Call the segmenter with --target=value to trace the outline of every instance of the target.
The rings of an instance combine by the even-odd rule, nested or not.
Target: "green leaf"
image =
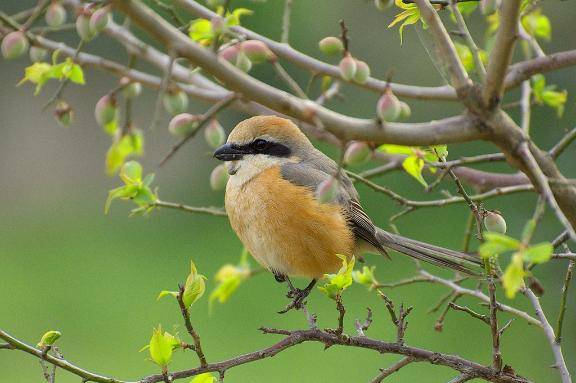
[[[58,339],[61,337],[61,332],[52,330],[43,334],[40,341],[37,345],[37,347],[43,348],[44,347],[53,345],[56,341]]]
[[[459,10],[462,14],[464,16],[468,16],[472,14],[477,8],[479,3],[475,2],[458,2],[457,6]]]
[[[191,383],[214,383],[218,380],[210,373],[203,373],[194,377],[190,382]]]
[[[244,248],[241,254],[240,260],[237,265],[227,264],[223,265],[216,273],[214,279],[218,284],[212,291],[209,298],[209,307],[211,312],[214,301],[218,301],[220,303],[225,303],[239,287],[241,283],[250,277],[251,273],[250,265],[248,261],[248,251]]]
[[[417,23],[420,18],[420,12],[418,7],[414,4],[406,4],[401,0],[395,0],[395,5],[404,10],[395,16],[393,21],[388,25],[388,28],[391,28],[400,23],[402,23],[399,29],[400,39],[401,45],[403,41],[403,30],[405,26],[410,25]]]
[[[196,19],[190,24],[189,31],[189,35],[192,40],[202,45],[206,46],[210,45],[215,37],[215,35],[212,29],[212,25],[210,21],[206,19]]]
[[[183,302],[186,307],[189,307],[199,299],[201,298],[205,291],[205,281],[206,277],[204,275],[198,274],[195,264],[191,260],[191,271],[187,279],[184,287],[184,291],[182,299]]]
[[[162,368],[166,368],[172,360],[173,350],[181,345],[180,339],[162,330],[160,325],[153,330],[153,334],[150,340],[148,348],[152,361]]]
[[[548,242],[544,242],[529,247],[524,254],[524,259],[531,263],[538,264],[546,262],[551,258],[554,248],[552,244]]]
[[[522,254],[520,253],[515,253],[512,258],[512,260],[506,269],[502,277],[502,282],[505,292],[506,298],[513,299],[518,291],[524,286],[524,278],[526,274],[523,263]]]
[[[424,179],[422,175],[422,171],[424,167],[424,160],[416,156],[410,156],[405,158],[402,164],[405,171],[413,177],[425,187],[429,186]]]
[[[355,282],[366,286],[370,289],[377,285],[378,281],[375,279],[374,274],[375,266],[369,267],[364,265],[361,272],[356,270],[352,272],[352,277]]]
[[[127,134],[114,141],[107,153],[106,158],[106,171],[108,175],[114,175],[120,168],[128,157],[133,156],[138,156],[142,155],[143,149],[143,136],[141,132],[138,131],[131,134]]]
[[[232,13],[228,12],[226,16],[226,25],[229,26],[237,26],[241,24],[240,19],[244,16],[248,16],[253,14],[254,12],[252,10],[245,8],[236,8]]]
[[[391,144],[382,144],[384,145],[380,145],[377,149],[378,150],[385,153],[394,154],[414,155],[414,150],[412,147],[408,146],[397,145]]]
[[[142,166],[136,161],[128,161],[123,165],[119,174],[120,178],[127,184],[138,184],[142,182]]]
[[[177,298],[179,293],[176,291],[174,291],[162,290],[157,297],[157,300],[159,300],[164,297],[170,295],[174,297],[175,298]]]
[[[317,287],[330,298],[335,299],[340,296],[342,292],[348,288],[353,283],[352,272],[356,261],[353,255],[349,262],[346,256],[341,254],[336,254],[336,256],[342,260],[342,266],[337,274],[326,274],[324,275],[328,282],[322,286]]]
[[[104,210],[105,214],[107,214],[110,208],[111,203],[116,199],[124,199],[131,198],[137,192],[137,188],[131,185],[129,186],[125,186],[119,187],[109,191]]]
[[[562,117],[567,99],[568,94],[566,90],[561,91],[557,91],[549,89],[543,91],[541,97],[543,102],[547,105],[556,110],[558,118]]]
[[[527,33],[535,37],[546,40],[550,40],[551,36],[551,24],[549,18],[545,15],[541,14],[541,10],[537,9],[522,18],[522,24]]]
[[[486,240],[483,244],[480,245],[479,250],[480,255],[482,258],[486,258],[498,255],[508,251],[518,250],[521,246],[521,242],[504,234],[493,232],[485,232],[484,236]]]
[[[466,45],[456,42],[454,44],[458,55],[466,71],[469,72],[473,70],[475,66],[473,55],[469,47]]]
[[[82,85],[85,84],[84,73],[81,67],[77,64],[73,64],[68,77],[73,83],[80,84]]]

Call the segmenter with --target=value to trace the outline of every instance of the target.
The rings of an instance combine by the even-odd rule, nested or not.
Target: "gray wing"
[[[340,188],[337,196],[334,202],[342,206],[351,229],[354,233],[357,239],[362,239],[378,249],[385,254],[385,251],[377,237],[376,228],[370,219],[363,210],[358,199],[358,194],[351,181],[345,174],[341,174],[340,179]],[[329,178],[334,176],[337,171],[337,165],[331,160],[327,158],[328,161],[320,162],[323,159],[319,159],[311,164],[305,162],[297,163],[288,163],[281,166],[281,173],[283,178],[296,185],[308,187],[313,193],[320,183]]]

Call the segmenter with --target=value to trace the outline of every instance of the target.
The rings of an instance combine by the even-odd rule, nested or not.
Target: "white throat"
[[[265,170],[273,166],[281,165],[285,163],[290,162],[289,158],[283,158],[264,155],[248,155],[237,161],[231,161],[226,163],[230,177],[228,181],[228,187],[240,187]]]

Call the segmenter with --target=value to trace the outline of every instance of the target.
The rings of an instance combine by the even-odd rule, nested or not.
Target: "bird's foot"
[[[287,280],[290,288],[287,294],[287,298],[291,298],[292,300],[284,309],[278,312],[279,314],[283,314],[293,309],[299,310],[303,308],[306,303],[305,300],[310,293],[316,282],[316,280],[312,280],[308,286],[303,289],[295,288],[289,280],[288,278]]]

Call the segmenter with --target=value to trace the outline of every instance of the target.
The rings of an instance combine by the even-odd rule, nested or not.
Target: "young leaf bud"
[[[355,282],[366,286],[372,288],[377,282],[374,276],[374,272],[375,266],[369,267],[364,265],[361,271],[356,270],[352,272],[352,277]]]
[[[407,103],[400,101],[401,108],[400,113],[400,119],[403,120],[409,119],[411,115],[411,109],[409,105]]]
[[[317,200],[321,203],[329,203],[335,200],[338,194],[339,188],[339,182],[334,177],[330,177],[320,183],[316,189],[315,194]]]
[[[2,54],[5,59],[14,59],[19,57],[26,53],[28,49],[29,45],[28,41],[24,33],[20,31],[15,31],[7,34],[3,39],[1,45],[1,50]]]
[[[56,106],[54,112],[54,116],[57,121],[60,125],[64,127],[68,127],[72,121],[73,117],[73,111],[69,104],[61,100]]]
[[[97,10],[91,15],[89,24],[91,29],[94,34],[98,34],[104,30],[108,24],[111,18],[110,8],[105,6]]]
[[[191,261],[191,272],[187,278],[184,288],[182,299],[185,307],[189,307],[195,302],[202,297],[205,291],[205,281],[206,277],[204,275],[198,274],[195,264]]]
[[[224,190],[229,179],[229,175],[225,164],[220,164],[213,169],[210,176],[210,184],[211,188],[215,191]]]
[[[339,63],[339,67],[342,78],[347,81],[351,81],[356,75],[357,67],[356,61],[351,55],[347,54]]]
[[[186,93],[178,89],[174,90],[169,90],[164,94],[163,99],[163,105],[167,113],[173,116],[185,112],[188,107],[188,97]]]
[[[393,94],[390,88],[388,86],[380,98],[377,103],[377,114],[380,119],[384,121],[396,121],[400,117],[401,109],[401,104],[397,97]]]
[[[35,46],[31,46],[29,50],[29,55],[32,62],[40,62],[44,61],[47,56],[48,53],[46,49],[39,47]]]
[[[370,76],[370,68],[365,62],[360,60],[356,60],[356,68],[357,66],[356,72],[354,77],[354,81],[357,83],[362,84],[366,83],[367,81]]]
[[[104,95],[97,103],[95,109],[95,118],[99,125],[103,127],[116,119],[118,111],[116,99],[113,95]]]
[[[58,339],[61,337],[61,332],[52,330],[47,332],[42,336],[40,342],[36,345],[40,348],[41,348],[53,345],[56,341]]]
[[[198,127],[198,123],[201,118],[200,116],[194,115],[187,113],[181,113],[172,118],[169,124],[169,130],[171,134],[177,137],[185,137],[189,135],[195,131]]]
[[[65,20],[66,22],[67,14],[65,8],[58,2],[53,2],[47,7],[45,15],[45,20],[48,26],[53,27],[58,27],[64,24]]]
[[[141,83],[137,82],[133,82],[127,77],[122,77],[120,81],[120,85],[123,87],[122,91],[125,98],[132,99],[137,97],[141,94],[142,88],[142,87]]]
[[[354,141],[348,145],[344,155],[344,163],[348,165],[359,165],[369,161],[372,153],[369,146],[364,142]]]
[[[506,221],[500,213],[496,211],[488,211],[484,218],[484,224],[485,228],[489,231],[498,233],[505,234],[507,229]]]
[[[212,119],[207,125],[204,131],[204,135],[205,139],[209,146],[215,149],[221,146],[225,141],[226,134],[222,126],[216,119]]]
[[[242,51],[240,51],[236,57],[236,59],[235,66],[242,71],[246,73],[250,71],[252,67],[252,63],[246,54]]]
[[[220,51],[218,53],[218,57],[219,57],[229,62],[234,63],[235,63],[238,55],[240,51],[238,44],[234,45],[231,45],[226,47]]]
[[[87,42],[91,40],[95,37],[96,33],[92,29],[90,26],[90,15],[87,13],[83,13],[79,15],[78,14],[75,25],[76,26],[76,30],[79,36],[83,41]]]
[[[321,39],[318,44],[320,51],[324,54],[331,56],[339,55],[344,51],[344,47],[343,43],[340,38],[331,36]]]
[[[374,2],[375,6],[378,10],[383,11],[390,7],[390,6],[394,4],[394,0],[374,0]]]
[[[257,40],[247,40],[240,43],[240,48],[252,63],[257,64],[272,60],[276,57],[274,54],[268,47],[264,42]]]

